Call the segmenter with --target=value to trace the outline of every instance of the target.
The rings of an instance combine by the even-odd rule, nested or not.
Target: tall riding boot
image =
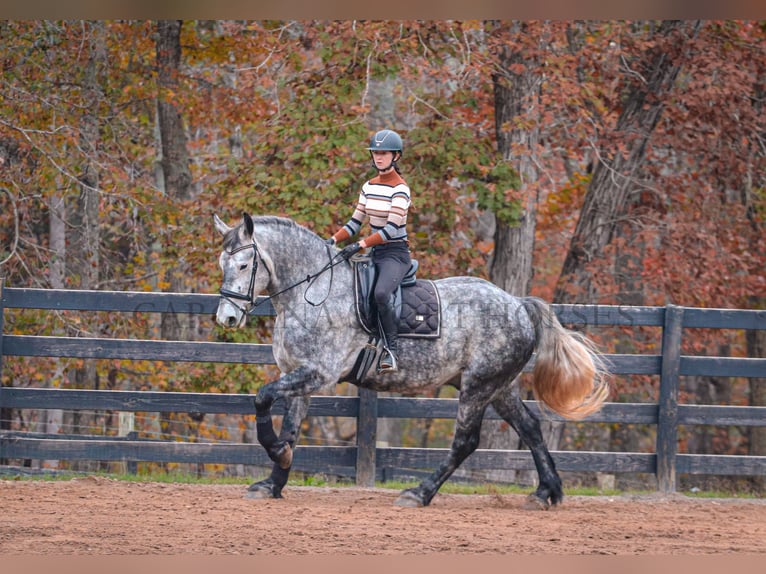
[[[398,370],[396,354],[398,350],[398,328],[394,306],[394,297],[391,296],[387,305],[379,309],[379,313],[380,325],[383,332],[384,342],[384,351],[378,363],[378,373],[394,372]]]

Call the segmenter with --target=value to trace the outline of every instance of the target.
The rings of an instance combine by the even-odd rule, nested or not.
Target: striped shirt
[[[340,242],[357,234],[365,221],[369,220],[373,233],[364,239],[366,246],[374,246],[393,241],[407,240],[406,226],[408,210],[410,206],[410,190],[406,183],[396,171],[392,169],[390,173],[380,174],[367,182],[363,185],[356,208],[350,220],[334,235],[336,242]]]

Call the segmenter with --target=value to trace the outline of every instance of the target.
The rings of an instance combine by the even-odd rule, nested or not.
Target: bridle
[[[257,244],[253,241],[252,243],[239,246],[227,252],[230,256],[247,249],[253,249],[253,259],[251,267],[251,273],[247,293],[242,294],[222,287],[219,291],[220,296],[238,309],[243,315],[247,315],[250,309],[256,305],[256,297],[254,291],[256,275],[258,268],[258,260],[259,256]],[[239,305],[235,300],[242,301],[247,301],[245,306]],[[267,271],[271,279],[271,272],[266,265]]]
[[[219,291],[221,298],[226,300],[238,309],[244,315],[252,314],[253,310],[260,304],[296,287],[305,282],[310,283],[304,294],[304,299],[313,306],[322,305],[326,300],[332,287],[333,274],[332,269],[344,259],[336,260],[337,256],[332,257],[329,246],[326,246],[329,262],[317,273],[308,275],[303,279],[259,301],[254,292],[256,275],[258,267],[258,259],[264,260],[260,254],[254,239],[252,243],[237,247],[227,252],[230,256],[247,249],[253,249],[253,258],[248,289],[247,293],[240,293],[222,287]],[[306,294],[311,286],[311,282],[327,270],[331,270],[331,277],[327,295],[318,303],[314,303],[307,298]],[[265,265],[271,282],[272,273],[267,264]],[[234,300],[245,301],[246,305],[240,305]]]

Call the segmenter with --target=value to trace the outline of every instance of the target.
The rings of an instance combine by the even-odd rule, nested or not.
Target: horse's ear
[[[225,234],[232,229],[218,217],[217,214],[214,214],[214,223],[216,228],[222,235],[226,235]]]
[[[248,237],[252,237],[254,232],[254,223],[252,217],[247,213],[243,213],[243,218],[247,235]]]

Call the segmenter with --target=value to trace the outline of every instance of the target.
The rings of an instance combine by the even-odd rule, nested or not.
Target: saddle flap
[[[358,319],[362,327],[369,333],[377,333],[375,326],[374,304],[371,295],[374,287],[376,275],[376,269],[369,254],[356,254],[350,260],[354,273],[354,289],[355,307]]]

